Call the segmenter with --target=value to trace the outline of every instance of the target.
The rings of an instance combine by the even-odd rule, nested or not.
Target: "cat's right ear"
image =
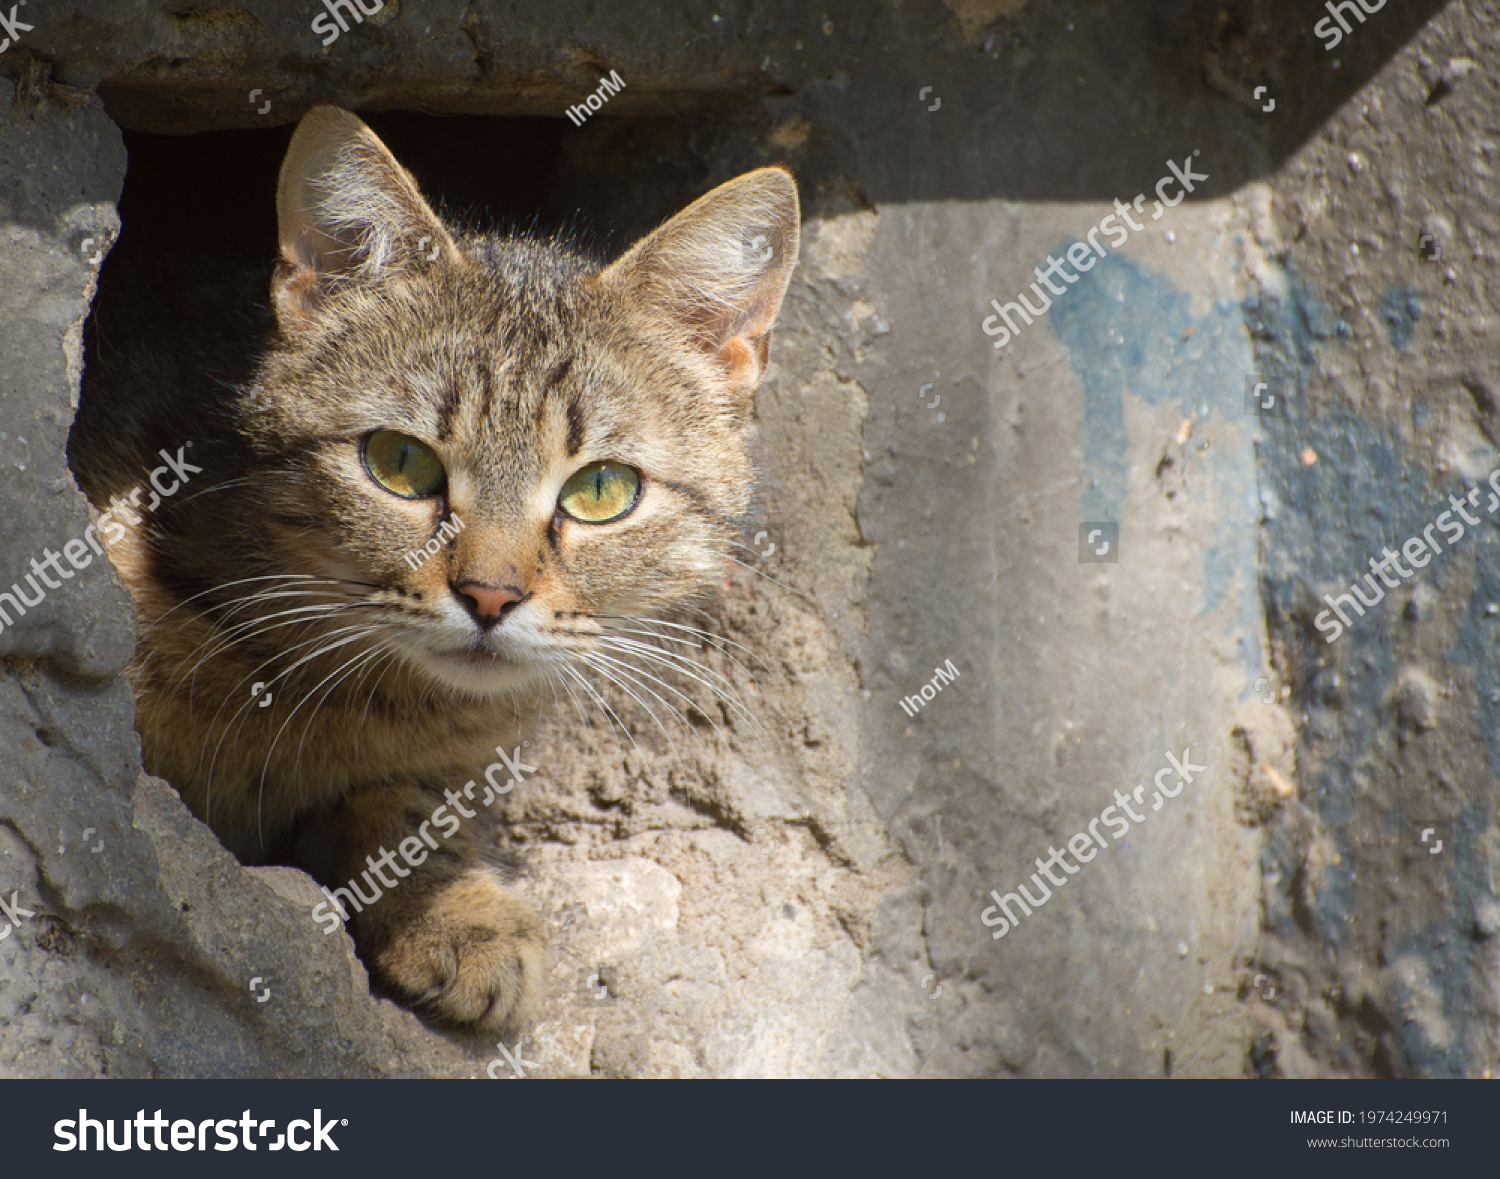
[[[292,137],[279,177],[277,204],[281,258],[271,288],[277,319],[285,331],[306,326],[324,299],[341,285],[375,283],[389,268],[436,262],[440,257],[452,264],[464,263],[457,246],[419,192],[415,181],[367,126],[352,114],[331,106],[316,106],[303,117]]]
[[[769,336],[797,261],[800,215],[796,185],[789,172],[778,166],[751,171],[712,190],[637,244],[599,275],[601,283],[650,308],[690,346],[716,360],[730,392],[746,397],[758,381],[767,361]]]

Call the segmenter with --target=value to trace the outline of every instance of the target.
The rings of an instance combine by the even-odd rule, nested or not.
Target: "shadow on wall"
[[[591,39],[613,48],[570,85],[556,65],[555,31],[536,25],[506,30],[506,51],[515,61],[547,60],[560,98],[545,110],[559,119],[614,68],[626,86],[591,123],[625,119],[674,122],[685,141],[708,121],[733,121],[752,108],[817,109],[819,124],[840,126],[842,133],[802,146],[858,179],[870,200],[1090,200],[1141,191],[1159,176],[1164,162],[1198,146],[1215,155],[1213,197],[1272,172],[1444,7],[1441,1],[1341,0],[1289,5],[1277,0],[1193,0],[1191,4],[1027,5],[1016,14],[960,31],[953,19],[915,29],[895,11],[862,11],[857,28],[846,15],[830,36],[819,13],[771,0],[761,31],[724,46],[715,85],[683,84],[702,71],[687,45],[645,68],[644,29],[616,14],[596,14]],[[114,119],[130,131],[180,130],[185,117],[195,126],[290,125],[314,102],[349,100],[294,56],[280,65],[297,83],[264,118],[229,96],[237,78],[163,77],[151,69],[104,68],[98,89]],[[536,114],[536,100],[488,77],[465,92],[409,98],[413,83],[402,78],[384,91],[364,86],[361,107],[419,106],[430,113]],[[399,51],[407,32],[400,19],[363,23],[334,49],[375,61]],[[441,152],[464,133],[437,130],[403,143],[400,117],[360,111],[403,159]],[[471,174],[493,173],[487,196],[533,182],[525,161],[496,152],[466,158]],[[269,29],[236,66],[247,79],[273,59]],[[702,18],[666,7],[658,19],[696,29]],[[1225,138],[1224,116],[1236,111],[1244,133]],[[225,106],[221,120],[199,112],[194,103]],[[316,37],[292,37],[299,49],[316,52]],[[1119,72],[1098,69],[1098,62],[1121,62]],[[1444,83],[1436,74],[1427,84],[1437,93]]]

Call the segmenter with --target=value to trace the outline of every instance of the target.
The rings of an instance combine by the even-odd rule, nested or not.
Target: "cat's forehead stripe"
[[[685,499],[693,510],[713,521],[722,522],[724,518],[721,513],[715,510],[705,497],[695,489],[679,482],[658,478],[655,482]]]
[[[574,363],[575,357],[570,354],[562,359],[550,372],[543,385],[543,393],[549,392],[562,381],[566,378]]]
[[[437,406],[437,421],[435,436],[437,440],[445,442],[451,437],[453,416],[457,412],[462,400],[461,380],[456,377],[449,377],[440,381],[440,391]]]
[[[477,424],[488,420],[493,410],[496,375],[485,356],[474,356],[468,364],[456,366],[452,374],[443,380],[438,408],[436,437],[439,441],[449,442],[455,432],[455,422],[464,436],[470,435]],[[499,377],[502,382],[505,378],[507,366],[502,364]]]
[[[582,406],[576,397],[568,401],[566,410],[568,430],[567,439],[567,453],[570,458],[576,456],[582,447],[585,435],[585,430]]]
[[[477,363],[478,384],[481,398],[481,418],[488,418],[492,410],[494,378],[488,363],[482,357]]]

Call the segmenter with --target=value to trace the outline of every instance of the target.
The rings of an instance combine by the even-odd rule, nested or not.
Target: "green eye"
[[[431,495],[444,484],[445,471],[440,460],[428,446],[411,436],[388,430],[378,430],[367,437],[364,446],[364,460],[369,473],[381,486],[395,494],[407,498],[417,498]]]
[[[633,468],[610,462],[600,462],[582,468],[567,480],[559,497],[559,507],[567,515],[577,520],[592,523],[602,523],[621,517],[633,507],[638,496],[640,483],[638,474]]]

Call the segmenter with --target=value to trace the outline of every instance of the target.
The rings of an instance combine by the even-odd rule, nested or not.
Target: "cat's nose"
[[[483,630],[488,630],[504,619],[527,595],[520,589],[510,586],[494,587],[475,582],[464,582],[453,587]]]

